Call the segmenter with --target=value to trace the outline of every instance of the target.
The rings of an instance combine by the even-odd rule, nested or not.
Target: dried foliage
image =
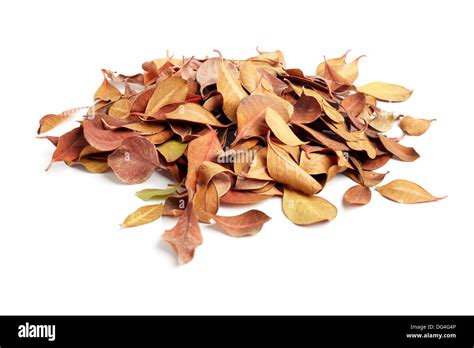
[[[317,66],[315,75],[306,75],[299,69],[286,67],[282,51],[264,52],[245,60],[224,59],[220,53],[214,58],[197,59],[193,57],[180,59],[169,57],[145,62],[141,73],[126,76],[103,69],[104,79],[94,95],[94,105],[88,109],[78,127],[58,137],[45,136],[56,147],[50,163],[63,161],[72,166],[79,164],[91,172],[102,173],[111,169],[122,183],[133,184],[144,182],[157,170],[168,172],[177,182],[172,187],[163,189],[148,189],[137,192],[137,196],[145,201],[161,199],[163,203],[143,206],[128,216],[121,226],[130,227],[152,222],[162,215],[179,217],[177,225],[163,234],[163,238],[173,247],[180,263],[190,262],[202,240],[199,223],[209,223],[213,220],[218,228],[230,236],[238,237],[256,234],[270,218],[262,212],[253,209],[235,217],[216,215],[221,204],[253,204],[275,196],[282,196],[283,213],[295,224],[306,225],[334,219],[337,214],[337,207],[318,195],[329,181],[339,174],[346,175],[357,184],[346,191],[343,200],[346,205],[365,205],[371,201],[371,187],[379,185],[387,173],[374,172],[392,159],[411,162],[419,158],[417,151],[400,143],[403,136],[396,138],[385,135],[398,123],[404,134],[418,136],[426,132],[433,121],[395,114],[381,108],[381,102],[403,102],[411,96],[411,90],[395,84],[375,82],[358,87],[354,85],[359,73],[358,62],[362,56],[347,63],[346,56],[325,60]],[[418,185],[405,180],[396,180],[375,189],[384,197],[400,203],[418,203],[439,200]],[[40,120],[39,135],[71,119],[71,112],[48,114]]]

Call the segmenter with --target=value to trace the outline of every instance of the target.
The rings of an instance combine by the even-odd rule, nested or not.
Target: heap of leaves
[[[164,232],[163,237],[174,249],[181,264],[189,262],[202,239],[199,222],[208,223],[213,220],[223,232],[235,237],[256,234],[270,218],[258,209],[236,216],[216,216],[220,204],[251,204],[276,196],[282,196],[284,214],[295,224],[305,225],[333,219],[337,213],[336,207],[317,194],[338,174],[343,174],[357,183],[344,194],[344,204],[363,205],[371,200],[371,188],[379,184],[387,173],[374,172],[391,159],[412,162],[420,156],[414,149],[400,144],[401,139],[383,136],[397,121],[405,134],[415,136],[423,134],[433,121],[388,113],[379,107],[379,102],[403,102],[413,93],[402,86],[379,82],[356,87],[354,83],[358,75],[358,58],[347,64],[345,56],[327,60],[318,65],[315,76],[306,76],[300,69],[286,68],[283,55],[280,51],[264,52],[246,60],[226,60],[219,56],[203,59],[189,58],[177,59],[170,57],[143,63],[143,73],[130,76],[103,70],[104,80],[94,96],[95,104],[87,110],[78,127],[58,137],[46,136],[56,147],[51,163],[64,160],[70,166],[81,165],[91,172],[102,173],[110,168],[122,182],[129,184],[143,183],[156,170],[164,171],[176,181],[175,185],[162,189],[148,189],[136,193],[142,200],[162,199],[163,203],[143,206],[126,218],[122,226],[127,227],[141,225],[155,220],[163,215],[180,217],[175,227]],[[396,180],[375,189],[384,197],[400,203],[417,203],[439,200],[416,184],[405,180]],[[48,131],[71,117],[72,111],[54,115],[46,115],[41,119],[39,133]]]

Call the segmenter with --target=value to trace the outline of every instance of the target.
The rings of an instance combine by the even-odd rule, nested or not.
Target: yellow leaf
[[[154,221],[161,217],[164,208],[163,204],[155,204],[153,205],[147,205],[139,208],[139,209],[127,216],[123,223],[120,225],[123,227],[132,227],[141,225],[149,223]]]
[[[398,179],[391,182],[387,184],[382,186],[376,187],[376,189],[380,194],[386,198],[399,203],[406,204],[412,204],[419,203],[437,201],[446,197],[439,198],[432,195],[422,187],[412,182],[405,180]]]
[[[223,96],[223,109],[226,116],[232,121],[236,121],[236,116],[237,108],[240,102],[247,94],[243,88],[239,80],[237,75],[227,66],[228,63],[224,61],[220,61],[219,66],[217,84],[217,89],[219,93]]]
[[[122,95],[120,91],[109,82],[107,78],[104,77],[104,79],[101,85],[96,92],[94,96],[95,101],[96,100],[98,99],[104,101],[114,101],[120,99]]]
[[[217,127],[226,127],[222,123],[218,121],[214,115],[206,109],[200,105],[195,103],[186,103],[179,106],[172,112],[166,114],[166,119],[173,120],[184,121],[202,124],[206,124]]]
[[[412,136],[419,136],[423,134],[429,129],[430,125],[433,120],[421,119],[416,119],[410,116],[405,116],[400,122],[400,127],[403,131],[405,133]]]
[[[48,114],[41,118],[40,122],[40,126],[38,130],[37,134],[41,134],[49,131],[56,127],[60,124],[64,122],[69,118],[71,117],[70,115],[58,114],[60,115],[52,114]]]
[[[283,210],[288,219],[294,223],[300,225],[306,225],[333,219],[337,216],[337,211],[336,207],[324,199],[320,197],[302,194],[287,187],[285,187],[283,197]]]
[[[145,112],[146,115],[151,115],[156,113],[165,105],[183,102],[185,101],[188,90],[188,85],[186,81],[178,77],[170,77],[158,83],[147,105]]]
[[[295,189],[308,194],[313,194],[318,192],[323,188],[320,184],[293,161],[287,152],[272,143],[268,137],[268,143],[267,164],[269,173],[272,178],[279,182],[287,185]]]
[[[120,99],[113,103],[109,109],[108,114],[113,117],[118,118],[124,118],[128,116],[130,112],[132,106],[132,102],[130,100],[126,99]]]
[[[394,84],[385,83],[381,82],[373,82],[357,88],[357,91],[370,95],[381,101],[394,102],[401,102],[407,100],[411,95],[413,91],[409,90],[404,87]]]
[[[288,125],[280,115],[272,108],[268,107],[266,111],[265,119],[267,124],[276,137],[285,144],[292,146],[297,146],[307,143],[300,140],[293,132]]]

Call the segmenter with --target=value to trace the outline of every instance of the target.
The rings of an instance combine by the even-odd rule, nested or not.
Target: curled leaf
[[[380,140],[385,149],[394,155],[402,161],[409,162],[414,161],[420,157],[414,148],[410,147],[406,147],[400,144],[396,141],[385,136],[379,135]]]
[[[236,121],[236,116],[237,108],[240,102],[247,94],[243,88],[241,84],[235,71],[231,70],[228,65],[224,60],[219,63],[217,84],[217,89],[223,97],[223,108],[224,112],[228,118],[232,121]]]
[[[104,75],[104,77],[103,81],[101,85],[95,93],[94,98],[96,100],[100,100],[108,102],[109,101],[114,101],[120,99],[122,95],[120,91],[110,83],[106,77]]]
[[[410,116],[404,116],[400,122],[400,127],[403,131],[405,133],[412,136],[419,136],[423,134],[429,129],[430,125],[433,120],[421,119],[416,119]]]
[[[285,151],[271,142],[270,138],[268,138],[268,143],[267,164],[269,173],[272,178],[279,182],[287,185],[295,189],[308,194],[313,194],[319,192],[322,188],[320,184],[300,167]]]
[[[71,117],[70,115],[58,114],[60,115],[53,114],[49,114],[42,117],[39,122],[40,126],[37,132],[37,134],[41,134],[49,131],[61,124]]]

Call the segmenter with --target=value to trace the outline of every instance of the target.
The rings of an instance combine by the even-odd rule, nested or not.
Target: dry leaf
[[[166,114],[166,119],[170,120],[183,121],[194,123],[206,124],[217,127],[226,127],[222,123],[217,120],[213,114],[203,107],[197,104],[193,103],[186,103],[179,106],[172,112]]]
[[[301,141],[293,132],[283,118],[274,110],[270,107],[267,107],[265,115],[265,120],[268,126],[277,138],[285,144],[292,146],[298,146],[306,143]]]
[[[182,264],[187,263],[193,259],[196,247],[203,243],[202,237],[197,218],[195,214],[191,203],[190,202],[179,219],[175,227],[170,230],[166,230],[162,236],[162,238],[170,244],[177,255],[179,263]]]
[[[118,178],[123,182],[129,184],[135,184],[143,182],[147,180],[158,166],[159,164],[158,156],[154,145],[146,139],[139,136],[135,136],[124,140],[121,146],[108,156],[108,164],[112,169]]]
[[[218,70],[217,89],[223,97],[223,108],[224,112],[228,118],[232,121],[236,121],[237,108],[240,102],[247,94],[243,88],[238,78],[238,76],[233,70],[229,68],[228,63],[222,60],[219,64]]]
[[[60,115],[53,114],[49,114],[42,117],[39,122],[40,126],[37,132],[37,134],[41,134],[49,131],[61,124],[71,117],[70,115],[58,114]]]
[[[423,134],[429,129],[430,125],[433,120],[421,119],[416,119],[410,116],[404,116],[400,122],[400,127],[404,132],[405,133],[412,136],[419,136]]]
[[[313,194],[319,192],[322,188],[320,184],[293,161],[289,155],[283,150],[271,142],[270,138],[268,138],[268,143],[267,164],[269,173],[272,178],[279,182],[287,185],[295,189],[308,194]]]
[[[262,228],[264,223],[268,222],[271,218],[264,213],[258,210],[250,210],[242,214],[234,216],[221,216],[213,214],[207,214],[215,221],[217,225],[222,231],[231,236],[235,237],[239,237],[251,235],[258,233]]]
[[[369,188],[368,187],[359,185],[355,185],[347,190],[345,193],[343,198],[344,204],[349,205],[365,205],[369,203],[371,199],[371,192]]]
[[[302,194],[287,187],[285,187],[283,197],[283,210],[287,218],[294,223],[300,225],[306,225],[333,219],[337,216],[337,211],[336,207],[324,199],[320,197]]]
[[[132,227],[141,225],[149,223],[154,221],[161,217],[163,212],[164,208],[163,204],[157,204],[153,205],[142,206],[134,212],[127,216],[123,223],[120,225],[123,227]]]
[[[101,100],[106,102],[111,101],[115,101],[121,98],[122,96],[121,92],[108,81],[106,77],[105,76],[101,85],[95,93],[94,98],[96,100]]]
[[[169,77],[158,84],[148,102],[145,112],[146,115],[152,115],[157,113],[163,106],[171,104],[179,103],[185,101],[188,90],[188,85],[186,81],[178,77]]]
[[[380,140],[385,149],[394,155],[402,161],[410,162],[414,161],[420,157],[418,153],[416,152],[414,148],[410,147],[406,147],[400,144],[394,140],[382,135],[378,135]]]
[[[422,187],[412,182],[405,180],[398,179],[391,182],[383,186],[376,187],[376,189],[380,194],[386,198],[398,203],[409,204],[437,201],[447,197],[443,197],[439,198],[432,195]]]
[[[391,84],[380,82],[373,82],[360,87],[357,87],[357,91],[370,95],[382,101],[393,102],[401,102],[407,100],[411,96],[412,92],[404,87],[395,84]]]

